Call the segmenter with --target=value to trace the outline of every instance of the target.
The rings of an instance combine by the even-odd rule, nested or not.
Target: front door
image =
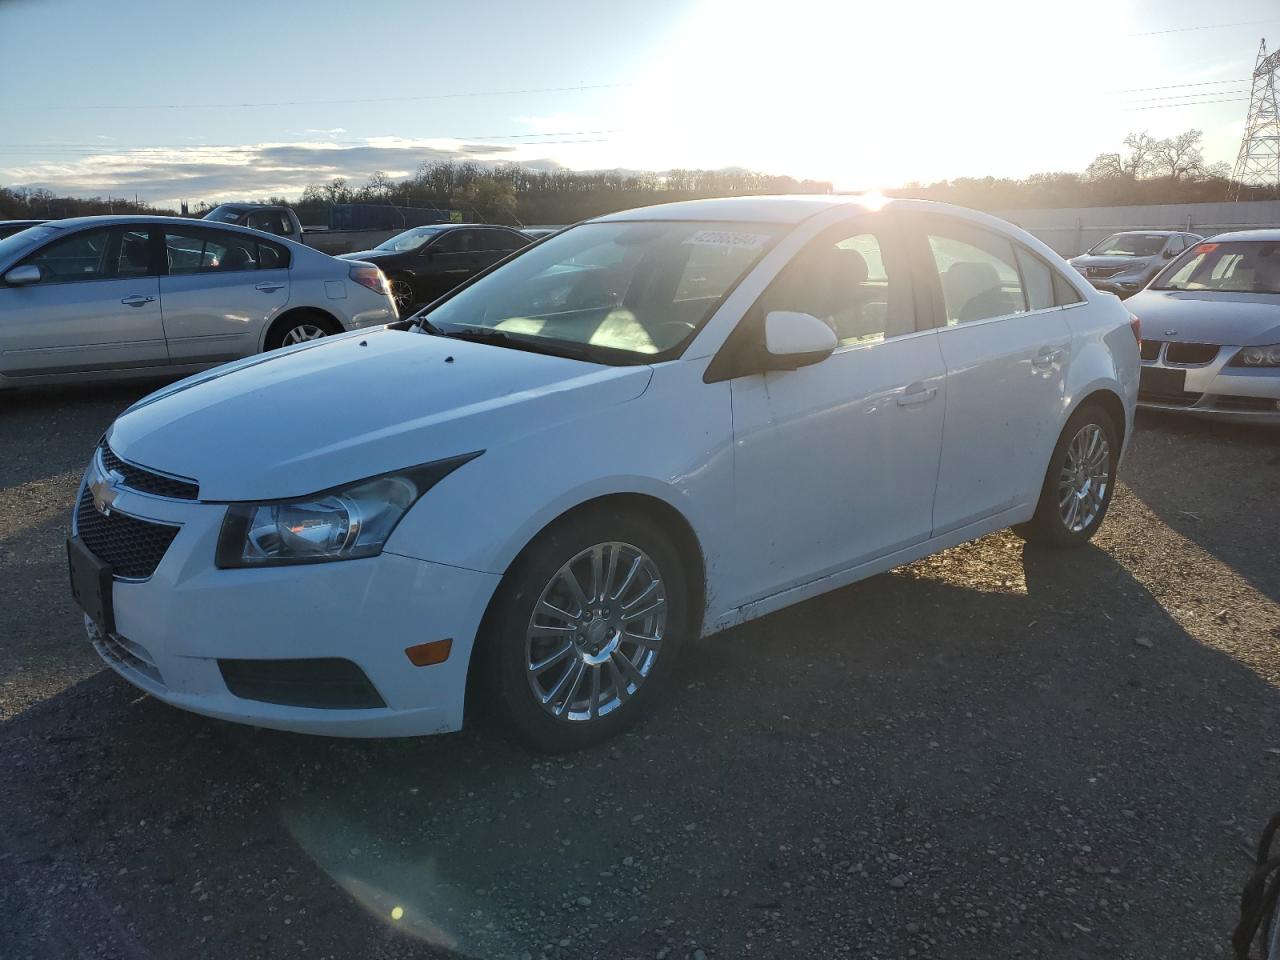
[[[1003,235],[951,217],[935,216],[911,221],[916,265],[936,294],[939,315],[939,342],[947,371],[945,429],[934,514],[934,536],[939,536],[1010,509],[1035,502],[1058,434],[1064,402],[1064,371],[1070,359],[1071,334],[1063,312],[1054,305],[1051,270],[1043,261]]]
[[[248,234],[201,227],[166,227],[163,235],[168,273],[159,280],[165,332],[171,357],[175,363],[198,363],[219,362],[257,353],[266,326],[283,310],[289,299],[289,274],[285,247],[257,239]]]
[[[822,362],[792,371],[775,371],[737,378],[732,383],[736,512],[740,542],[729,562],[735,564],[736,607],[917,544],[929,538],[943,424],[945,372],[935,330],[917,328],[909,272],[890,214],[879,214],[846,223],[823,234],[791,262],[742,322],[759,324],[767,312],[787,310],[812,314],[832,325],[840,345]]]
[[[481,268],[481,231],[464,228],[446,231],[423,251],[422,256],[425,262],[421,271],[417,292],[422,301],[432,301],[466,281]]]
[[[21,286],[0,283],[0,375],[15,377],[118,370],[166,365],[168,359],[163,333],[157,276],[150,263],[148,231],[115,226],[84,230],[54,240],[25,259],[21,264],[39,267],[41,280]]]

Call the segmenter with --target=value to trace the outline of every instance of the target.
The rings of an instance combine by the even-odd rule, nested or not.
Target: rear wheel
[[[479,667],[492,705],[511,734],[538,750],[562,752],[589,746],[622,732],[648,709],[670,674],[688,627],[688,595],[685,567],[673,545],[648,521],[633,515],[601,512],[569,518],[546,531],[522,556],[505,580],[487,623]]]
[[[1056,446],[1043,483],[1035,515],[1029,522],[1014,527],[1015,532],[1028,541],[1062,547],[1080,546],[1090,540],[1103,521],[1113,495],[1120,444],[1117,429],[1103,408],[1091,403],[1077,410],[1069,420]]]
[[[266,342],[266,349],[270,350],[315,340],[341,332],[341,327],[330,317],[316,313],[298,313],[277,321]]]

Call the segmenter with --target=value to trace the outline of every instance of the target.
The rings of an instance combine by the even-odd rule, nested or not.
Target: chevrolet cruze
[[[199,374],[143,399],[116,419],[93,453],[75,508],[69,550],[72,585],[96,651],[123,677],[169,704],[215,717],[281,729],[347,736],[418,735],[459,729],[467,697],[483,702],[517,736],[541,750],[572,750],[610,736],[633,721],[667,685],[681,648],[701,637],[1011,524],[1026,538],[1066,547],[1086,542],[1103,522],[1132,425],[1140,361],[1137,325],[1114,296],[1095,291],[1031,235],[989,216],[926,202],[783,196],[699,201],[613,214],[569,228],[511,257],[408,321],[299,345]]]

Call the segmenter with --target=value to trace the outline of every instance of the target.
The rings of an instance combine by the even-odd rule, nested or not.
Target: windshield
[[[671,222],[603,222],[580,225],[548,239],[462,290],[430,313],[431,324],[447,332],[464,329],[492,330],[515,337],[549,340],[610,351],[624,362],[639,362],[683,347],[734,285],[761,257],[780,232],[776,225],[675,221]]]
[[[5,264],[14,256],[37,244],[55,236],[60,232],[59,228],[49,226],[40,225],[27,228],[0,239],[0,264]]]
[[[441,232],[441,227],[418,227],[404,232],[393,237],[376,246],[375,250],[398,252],[409,252],[419,248]]]
[[[1160,274],[1152,284],[1152,289],[1173,290],[1202,290],[1270,294],[1280,293],[1280,242],[1247,241],[1224,243],[1203,242],[1193,248],[1191,257],[1177,261]]]
[[[212,220],[227,223],[237,223],[246,211],[242,208],[239,208],[227,205],[219,205],[207,213],[203,219]]]
[[[1134,233],[1118,233],[1107,238],[1088,250],[1088,255],[1103,256],[1130,256],[1147,257],[1156,256],[1163,248],[1167,239],[1166,235]]]

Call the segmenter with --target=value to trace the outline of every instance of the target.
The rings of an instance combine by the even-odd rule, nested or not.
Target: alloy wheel
[[[1103,428],[1097,424],[1088,423],[1079,430],[1068,445],[1058,484],[1058,498],[1061,520],[1068,531],[1078,533],[1088,529],[1098,518],[1105,503],[1110,483],[1110,446]]]
[[[414,305],[414,293],[410,284],[402,280],[391,280],[389,286],[391,295],[399,311],[402,315]]]
[[[318,325],[310,323],[302,323],[289,330],[282,339],[282,345],[287,346],[315,340],[322,338],[326,335],[326,331]]]
[[[563,565],[543,588],[527,626],[525,647],[527,679],[536,700],[554,718],[570,721],[590,721],[616,710],[634,696],[649,675],[661,653],[667,622],[667,593],[659,569],[649,556],[631,544],[612,541],[589,546]]]

